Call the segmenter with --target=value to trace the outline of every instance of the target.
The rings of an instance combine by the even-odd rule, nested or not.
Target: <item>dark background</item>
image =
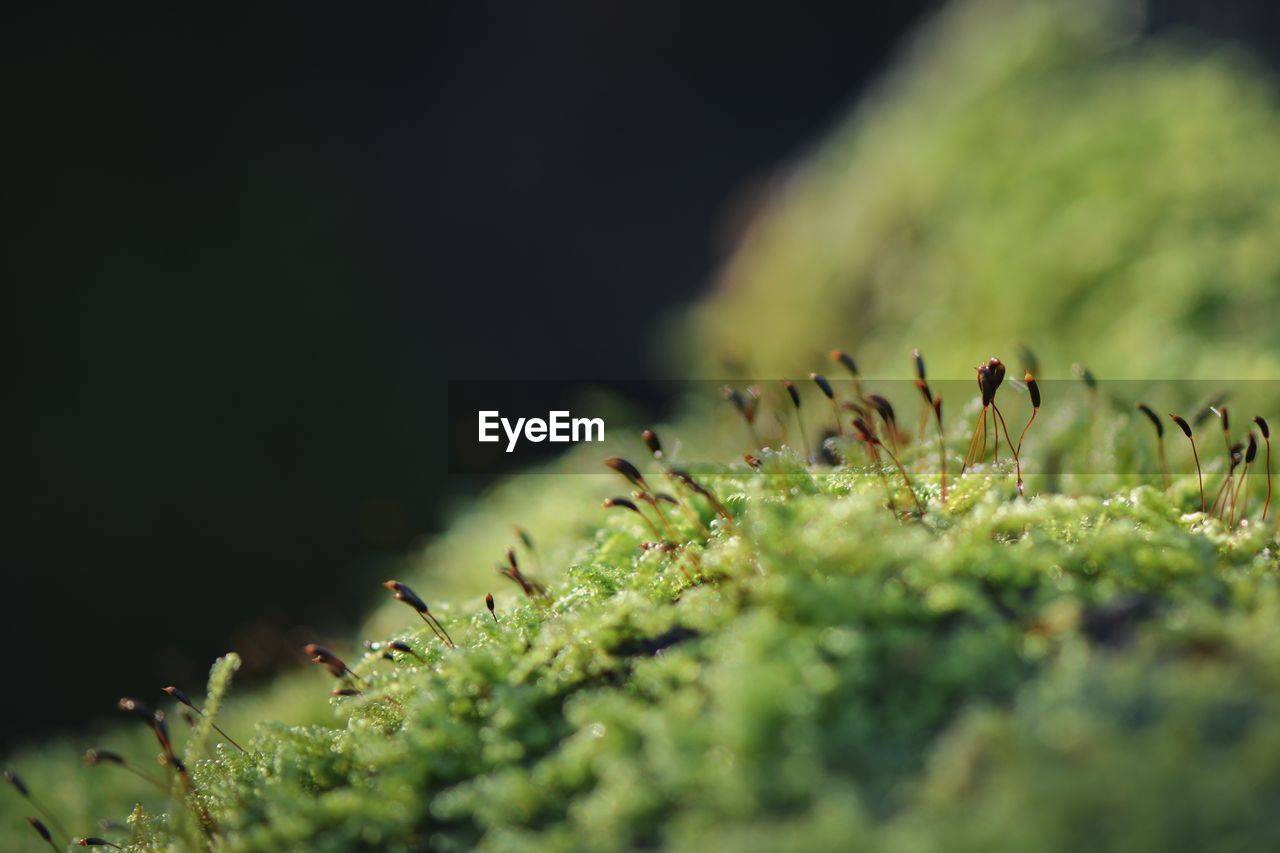
[[[3,391],[0,556],[0,636],[10,693],[0,745],[103,714],[122,693],[154,697],[160,684],[200,685],[208,661],[231,646],[249,654],[249,679],[290,658],[296,626],[350,627],[379,593],[380,569],[438,526],[443,502],[470,484],[445,476],[446,379],[628,379],[653,375],[645,344],[661,314],[697,296],[753,187],[823,133],[935,0],[813,4],[480,3],[292,9],[263,7],[213,18],[122,20],[117,12],[9,19],[3,37]],[[1155,2],[1153,27],[1192,25],[1273,50],[1278,26],[1272,3]]]

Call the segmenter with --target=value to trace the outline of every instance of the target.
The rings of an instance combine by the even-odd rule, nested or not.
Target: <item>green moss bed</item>
[[[369,653],[351,663],[364,682],[359,696],[326,698],[335,683],[322,669],[299,676],[324,723],[257,722],[243,754],[198,732],[187,747],[191,792],[174,782],[175,801],[144,793],[124,824],[102,832],[122,844],[243,849],[627,849],[659,846],[680,849],[1256,849],[1280,843],[1280,600],[1274,527],[1258,524],[1234,533],[1198,512],[1194,478],[1178,482],[1175,501],[1148,485],[1097,496],[1017,498],[1004,466],[965,475],[942,507],[934,484],[918,479],[927,507],[923,518],[889,512],[882,482],[862,469],[813,471],[791,452],[763,454],[762,469],[705,467],[697,474],[735,518],[729,525],[695,499],[707,538],[688,514],[669,514],[687,546],[675,555],[641,547],[652,536],[638,517],[618,511],[578,541],[545,549],[569,555],[562,572],[543,575],[533,554],[516,552],[528,574],[549,580],[549,598],[500,591],[495,621],[479,601],[435,610],[460,647],[447,650],[406,606],[387,613],[417,655]],[[76,784],[101,789],[91,796],[120,802],[128,776],[102,766]],[[29,785],[68,814],[55,777],[21,768]],[[145,731],[123,746],[138,758],[157,752]],[[249,724],[243,715],[227,715],[232,735]],[[220,697],[224,678],[215,676],[210,704]]]
[[[207,715],[190,728],[160,692],[143,700],[163,709],[190,781],[152,761],[160,749],[148,726],[131,718],[27,748],[5,759],[72,837],[97,836],[129,849],[326,850],[1046,850],[1280,850],[1280,581],[1275,504],[1263,522],[1264,479],[1256,462],[1243,525],[1204,514],[1187,444],[1171,423],[1165,437],[1174,475],[1166,488],[1155,463],[1154,431],[1133,409],[1138,399],[1191,416],[1209,390],[1231,390],[1236,440],[1256,413],[1280,424],[1280,398],[1264,383],[1229,383],[1280,372],[1280,122],[1270,84],[1245,58],[1171,37],[1142,38],[1128,3],[980,0],[956,4],[904,53],[897,70],[819,147],[781,177],[708,299],[670,326],[680,377],[721,375],[726,362],[762,382],[761,448],[725,401],[697,393],[659,433],[672,458],[652,461],[634,427],[610,426],[610,447],[579,447],[561,461],[512,478],[462,509],[404,579],[425,597],[458,646],[447,649],[411,608],[389,599],[352,634],[328,643],[357,673],[337,680],[319,665],[286,673],[264,688],[236,691],[234,654],[217,662],[207,691],[188,690]],[[914,434],[917,399],[908,381],[912,346],[924,347],[932,376],[965,382],[946,391],[949,493],[943,504],[936,444],[908,442],[901,455],[924,509],[918,513],[898,471],[837,438],[838,463],[809,465],[793,448],[794,418],[778,380],[835,368],[822,353],[849,346]],[[1016,371],[1021,340],[1040,353],[1045,405],[1023,448],[1027,495],[1019,497],[1008,455],[957,476],[978,407],[972,365],[997,353]],[[635,461],[653,487],[674,493],[668,549],[635,513],[600,506],[631,487],[599,463],[613,452]],[[41,849],[24,816],[40,813],[12,787],[0,795],[0,849]],[[1210,498],[1226,472],[1216,418],[1197,422]],[[494,571],[508,549],[548,594],[528,596]],[[81,765],[86,747],[113,750],[161,783],[162,791],[121,767]],[[815,440],[832,410],[806,380],[802,404]],[[665,464],[682,466],[722,502],[725,512],[666,477]],[[1030,409],[1011,380],[1000,398],[1015,438]],[[1072,378],[1071,362],[1082,361],[1103,381],[1097,391]],[[232,748],[209,724],[215,722],[249,750]],[[1140,384],[1175,376],[1204,383]],[[383,656],[390,639],[413,649]]]

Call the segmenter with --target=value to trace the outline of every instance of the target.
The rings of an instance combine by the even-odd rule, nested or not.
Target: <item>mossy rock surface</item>
[[[202,726],[190,752],[191,789],[165,796],[117,768],[78,766],[84,746],[113,748],[159,776],[151,734],[132,724],[13,755],[10,763],[74,833],[150,848],[301,849],[487,849],[1246,850],[1280,845],[1280,588],[1275,514],[1261,522],[1262,480],[1254,477],[1248,525],[1207,518],[1182,444],[1168,445],[1177,470],[1169,489],[1154,474],[1150,427],[1079,385],[1053,395],[1026,442],[1027,498],[1019,498],[1008,460],[956,477],[976,404],[949,398],[950,491],[943,504],[934,445],[909,443],[902,453],[924,513],[891,467],[881,477],[857,448],[837,442],[844,464],[810,467],[791,449],[759,451],[760,471],[735,461],[746,447],[724,432],[725,404],[704,399],[659,431],[679,462],[720,498],[733,522],[696,495],[668,513],[683,548],[643,548],[651,534],[635,515],[599,506],[626,486],[600,467],[597,447],[503,484],[459,514],[410,578],[460,647],[446,650],[408,607],[391,600],[364,621],[359,637],[407,641],[419,656],[355,652],[358,640],[332,643],[360,675],[359,696],[330,697],[335,682],[320,668],[285,675],[268,689],[222,697],[234,661],[222,662],[211,685],[218,723],[251,750],[243,756]],[[1241,59],[1132,38],[1132,22],[1112,4],[976,2],[955,7],[875,97],[798,167],[724,272],[720,290],[684,322],[688,370],[712,373],[726,353],[763,377],[821,369],[826,348],[851,347],[869,373],[906,376],[910,347],[922,346],[938,376],[969,378],[974,361],[1027,340],[1053,375],[1082,359],[1103,376],[1245,378],[1274,374],[1280,346],[1272,329],[1280,286],[1280,123],[1267,88]],[[0,797],[0,848],[35,849],[21,798]],[[529,599],[492,571],[508,546],[550,595]],[[641,444],[614,430],[615,451],[639,461]],[[1028,415],[1024,398],[1009,398],[1006,415],[1020,426]],[[533,532],[535,552],[515,543],[511,523]],[[651,481],[673,491],[656,463],[643,466]],[[1216,457],[1205,474],[1211,490],[1224,475]],[[496,623],[482,602],[496,592]]]

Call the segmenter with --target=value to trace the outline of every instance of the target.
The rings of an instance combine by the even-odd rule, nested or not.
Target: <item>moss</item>
[[[1275,527],[1255,522],[1235,531],[1201,515],[1194,473],[1157,490],[1148,425],[1077,386],[1046,390],[1046,408],[1028,442],[1028,500],[1018,499],[1007,464],[954,478],[972,410],[948,392],[953,488],[943,507],[932,447],[909,448],[903,457],[927,510],[921,518],[887,509],[912,505],[894,471],[883,481],[846,446],[847,465],[809,469],[791,450],[761,451],[761,471],[722,463],[740,452],[702,400],[659,433],[733,513],[730,525],[695,497],[698,519],[671,513],[688,547],[675,553],[641,547],[649,532],[633,515],[599,509],[619,485],[594,448],[502,485],[460,512],[410,581],[425,592],[460,648],[447,651],[406,606],[390,601],[366,619],[359,637],[404,640],[421,656],[345,655],[366,682],[358,696],[329,697],[334,681],[318,666],[221,703],[235,659],[216,665],[205,710],[251,749],[243,756],[202,728],[178,744],[192,760],[192,792],[173,801],[113,767],[77,768],[79,743],[57,742],[13,756],[12,764],[78,834],[102,834],[143,847],[198,847],[213,824],[226,849],[816,849],[1229,850],[1276,846],[1280,784],[1280,595]],[[1127,41],[1124,15],[1078,16],[1072,4],[986,2],[952,11],[881,93],[803,167],[724,273],[728,286],[694,315],[701,365],[726,348],[769,370],[812,369],[814,351],[855,339],[865,364],[896,364],[918,342],[939,375],[956,375],[1000,341],[1027,336],[1050,364],[1066,364],[1087,344],[1091,364],[1108,371],[1199,374],[1252,359],[1238,376],[1275,370],[1276,343],[1266,326],[1276,294],[1276,115],[1262,86],[1236,60],[1192,55],[1178,44]],[[533,532],[537,551],[518,550],[523,569],[549,585],[548,599],[528,599],[492,572],[517,522]],[[21,798],[0,797],[0,847],[29,845]],[[103,732],[99,744],[138,759],[156,751],[149,734],[132,726]],[[614,433],[615,451],[635,458],[640,446]],[[488,590],[497,592],[496,623],[482,604]],[[1026,418],[1025,403],[1009,401],[1009,421]]]
[[[1225,823],[1237,838],[1265,839],[1278,830],[1267,797],[1280,782],[1280,745],[1269,723],[1280,699],[1280,602],[1273,530],[1224,535],[1147,485],[1104,498],[1049,496],[1015,502],[1006,470],[968,475],[969,508],[955,511],[932,501],[920,522],[902,521],[887,510],[879,480],[866,475],[814,476],[796,455],[765,452],[778,477],[728,467],[714,477],[716,491],[736,495],[737,524],[713,527],[690,586],[676,566],[683,558],[638,548],[646,532],[634,517],[610,515],[597,535],[578,543],[548,602],[501,596],[497,623],[480,607],[448,621],[461,649],[448,652],[401,606],[398,633],[431,662],[366,656],[355,667],[368,683],[362,695],[332,700],[332,720],[324,725],[259,724],[246,757],[222,745],[194,767],[195,809],[207,809],[231,846],[240,849],[449,848],[699,846],[835,846],[842,838],[876,850],[991,845],[1008,832],[1048,849],[1214,846]],[[134,830],[139,843],[173,841],[167,822],[144,822]],[[309,678],[312,704],[323,704],[328,676],[319,670]]]
[[[674,337],[686,359],[716,377],[722,356],[748,364],[755,376],[805,375],[832,345],[851,347],[870,365],[900,365],[905,377],[911,346],[924,346],[939,376],[967,376],[976,359],[1026,340],[1062,378],[1066,366],[1083,359],[1106,377],[1267,378],[1280,368],[1280,339],[1267,331],[1280,303],[1280,250],[1269,236],[1280,222],[1280,122],[1270,81],[1239,54],[1171,39],[1139,39],[1135,3],[980,0],[951,5],[856,113],[816,152],[777,181],[769,204],[719,277],[719,287]]]

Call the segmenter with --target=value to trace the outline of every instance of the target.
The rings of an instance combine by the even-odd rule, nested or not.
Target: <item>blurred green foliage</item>
[[[804,372],[831,346],[846,346],[885,375],[906,376],[911,346],[925,347],[939,376],[968,377],[976,361],[1025,341],[1040,353],[1048,377],[1067,377],[1070,363],[1084,360],[1105,378],[1185,377],[1242,379],[1274,376],[1280,366],[1280,338],[1273,331],[1280,304],[1280,245],[1271,237],[1280,225],[1280,123],[1271,82],[1239,56],[1171,40],[1138,40],[1136,16],[1127,4],[1089,1],[1056,3],[980,0],[953,6],[871,98],[814,153],[776,183],[770,204],[720,278],[718,291],[679,330],[710,375],[721,376],[720,359],[744,362],[760,378]]]
[[[173,800],[112,767],[76,768],[77,752],[94,744],[140,759],[157,751],[144,726],[126,726],[14,755],[12,765],[74,831],[148,847],[200,847],[210,824],[228,849],[616,849],[1117,850],[1237,850],[1279,843],[1280,584],[1275,526],[1257,521],[1235,531],[1200,515],[1198,488],[1177,445],[1179,475],[1166,494],[1152,475],[1078,476],[1068,471],[1134,471],[1151,462],[1150,427],[1080,389],[1054,398],[1028,439],[1029,495],[1018,501],[1007,462],[953,480],[969,425],[960,399],[949,410],[953,489],[943,507],[929,444],[904,456],[927,509],[920,520],[887,511],[885,488],[901,508],[911,503],[899,479],[879,480],[846,445],[847,465],[813,471],[790,450],[761,452],[762,472],[707,461],[737,457],[703,402],[659,433],[736,518],[730,526],[696,497],[697,520],[671,510],[686,548],[675,555],[640,547],[648,531],[633,514],[600,509],[601,498],[626,491],[614,475],[565,475],[599,448],[498,486],[426,550],[417,585],[461,647],[447,651],[402,603],[390,602],[368,618],[361,637],[405,640],[418,655],[353,654],[355,642],[334,644],[361,675],[360,695],[330,697],[335,681],[320,667],[282,677],[271,689],[221,702],[236,659],[216,665],[205,709],[251,753],[221,745],[202,721],[191,739],[192,789]],[[934,374],[966,377],[975,360],[1021,339],[1034,345],[1051,371],[1079,357],[1105,375],[1258,376],[1274,371],[1278,344],[1267,326],[1276,295],[1279,123],[1266,88],[1235,59],[1131,38],[1133,22],[1111,5],[979,1],[956,6],[914,50],[900,73],[793,176],[725,272],[722,291],[694,313],[691,361],[709,369],[726,352],[763,374],[810,371],[830,345],[852,346],[866,366],[903,365],[911,345],[925,346]],[[512,522],[533,532],[534,550],[516,546],[523,569],[550,586],[550,600],[527,600],[491,570],[514,537]],[[0,847],[36,849],[19,796],[0,797]],[[497,591],[496,623],[481,601]],[[805,393],[815,423],[825,412]],[[638,441],[616,448],[636,458]]]

